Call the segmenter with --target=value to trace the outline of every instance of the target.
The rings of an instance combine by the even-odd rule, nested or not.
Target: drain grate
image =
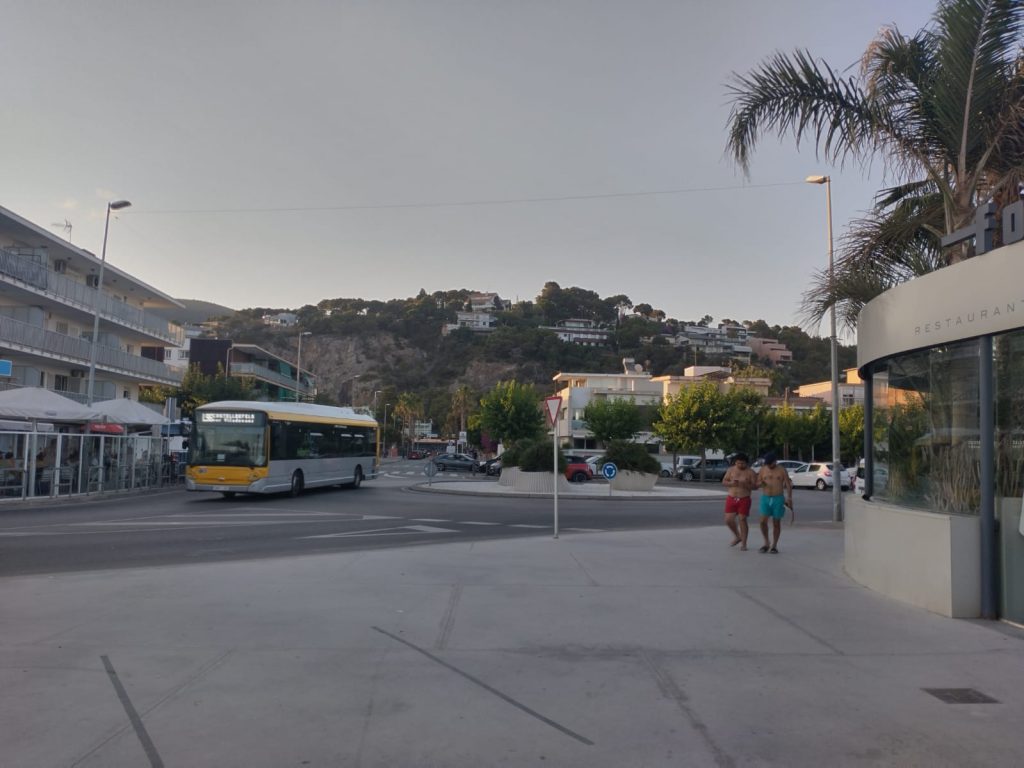
[[[943,702],[949,704],[986,704],[999,703],[998,701],[974,689],[968,688],[924,688],[923,690]]]

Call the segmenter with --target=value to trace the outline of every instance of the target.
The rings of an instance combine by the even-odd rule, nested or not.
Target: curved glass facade
[[[895,356],[874,366],[873,389],[874,441],[874,498],[941,513],[977,514],[980,501],[980,463],[979,340],[969,340]],[[996,496],[1002,498],[1021,497],[1024,484],[1024,330],[993,336]]]

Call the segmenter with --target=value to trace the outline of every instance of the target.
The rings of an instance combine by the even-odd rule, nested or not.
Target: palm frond
[[[862,92],[856,78],[840,78],[827,63],[819,63],[807,51],[797,51],[791,56],[778,53],[747,75],[733,74],[732,83],[726,87],[734,103],[729,119],[729,135],[727,151],[746,173],[749,169],[750,157],[762,133],[792,134],[798,146],[805,140],[813,140],[817,151],[833,162],[842,162],[850,156],[865,156],[877,148],[879,117]]]

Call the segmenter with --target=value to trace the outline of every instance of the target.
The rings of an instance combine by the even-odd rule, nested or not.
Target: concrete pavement
[[[889,600],[853,584],[841,571],[841,530],[829,524],[785,528],[778,556],[730,549],[724,527],[475,542],[239,562],[0,579],[0,764],[17,767],[72,766],[580,766],[887,765],[956,766],[1017,764],[1024,753],[1024,634],[1006,626],[945,619]],[[925,688],[976,689],[997,703],[948,705]]]

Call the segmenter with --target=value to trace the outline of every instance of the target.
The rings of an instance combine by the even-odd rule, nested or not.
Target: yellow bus
[[[194,410],[186,476],[186,490],[218,492],[229,498],[239,493],[260,494],[283,492],[299,495],[305,488],[341,485],[359,488],[363,480],[376,478],[379,464],[379,429],[375,419],[352,409],[303,403],[239,401],[221,401],[204,405]]]

